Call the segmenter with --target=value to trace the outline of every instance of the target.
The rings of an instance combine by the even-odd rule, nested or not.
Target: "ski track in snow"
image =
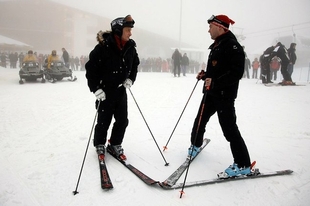
[[[94,95],[88,90],[84,71],[74,71],[78,79],[75,83],[63,80],[54,84],[50,83],[28,82],[19,86],[18,69],[0,68],[0,95],[1,99],[0,110],[0,146],[1,150],[0,163],[0,206],[21,206],[88,205],[238,205],[308,205],[310,201],[310,177],[309,173],[310,123],[310,86],[306,82],[306,76],[302,79],[297,67],[293,80],[308,85],[300,87],[266,87],[252,79],[241,79],[236,106],[238,126],[246,142],[252,159],[257,161],[257,166],[262,172],[285,169],[295,170],[292,175],[240,181],[204,186],[185,188],[185,193],[181,199],[179,190],[166,191],[156,186],[147,186],[124,166],[108,155],[106,159],[108,170],[114,186],[113,190],[103,191],[100,186],[100,177],[97,157],[91,140],[78,190],[79,194],[73,195],[95,115]],[[129,115],[129,124],[123,144],[129,162],[153,179],[163,181],[183,162],[186,156],[191,128],[201,99],[202,82],[199,82],[168,145],[168,150],[163,153],[170,165],[166,166],[150,133],[129,91],[128,93]],[[189,74],[185,77],[175,78],[170,73],[138,73],[137,80],[131,90],[161,150],[166,143],[196,83],[195,74]],[[216,115],[209,122],[205,136],[211,139],[210,143],[196,160],[190,166],[187,181],[201,180],[213,178],[232,162],[229,146],[222,134]],[[184,181],[184,174],[178,182]]]

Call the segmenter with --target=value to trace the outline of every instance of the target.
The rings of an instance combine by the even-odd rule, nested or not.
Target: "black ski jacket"
[[[243,49],[232,32],[228,30],[228,32],[218,37],[213,44],[210,45],[209,49],[211,49],[208,59],[206,71],[205,75],[202,79],[212,78],[211,85],[207,94],[222,98],[230,98],[235,99],[237,96],[239,81],[242,77],[244,72],[245,54]]]
[[[127,78],[131,79],[134,84],[137,73],[137,69],[140,62],[136,49],[136,43],[131,39],[127,42],[122,50],[118,48],[115,40],[113,34],[109,32],[103,34],[104,41],[96,45],[94,49],[90,52],[89,57],[89,61],[85,64],[86,73],[86,77],[88,81],[88,85],[91,92],[95,92],[100,88],[104,90],[104,91],[117,89],[125,80]]]

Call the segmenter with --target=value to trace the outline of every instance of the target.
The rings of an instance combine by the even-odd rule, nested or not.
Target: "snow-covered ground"
[[[56,206],[125,205],[129,206],[146,205],[286,205],[309,205],[310,199],[310,163],[309,159],[310,153],[310,86],[307,82],[308,68],[295,69],[293,80],[307,86],[289,87],[266,87],[252,78],[241,80],[236,106],[238,125],[248,147],[252,160],[257,160],[257,166],[263,172],[285,169],[291,169],[295,172],[291,175],[223,183],[213,185],[185,188],[183,197],[179,198],[179,190],[163,190],[159,187],[146,185],[122,165],[107,154],[106,161],[114,186],[113,190],[103,191],[100,186],[100,177],[97,156],[91,143],[89,147],[77,195],[72,194],[76,187],[78,177],[96,111],[94,105],[95,96],[88,90],[84,71],[73,72],[78,78],[77,82],[61,81],[54,84],[47,82],[43,84],[39,82],[19,85],[18,69],[0,68],[0,122],[0,206],[7,206]],[[199,82],[164,154],[169,166],[164,166],[164,161],[132,97],[128,91],[129,113],[129,124],[123,144],[129,162],[149,176],[157,180],[163,181],[185,160],[191,129],[201,98],[202,82]],[[159,146],[165,145],[196,83],[195,74],[189,74],[185,77],[175,78],[169,73],[139,73],[136,82],[131,90]],[[212,141],[190,167],[187,180],[190,181],[214,178],[218,172],[223,171],[232,161],[229,145],[224,139],[215,114],[208,125],[206,135]],[[178,182],[185,180],[183,175]]]

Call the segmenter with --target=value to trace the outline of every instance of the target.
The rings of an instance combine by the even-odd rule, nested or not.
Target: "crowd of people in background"
[[[142,58],[140,59],[139,72],[166,72],[175,74],[174,73],[174,62],[172,58],[166,58],[166,59],[159,57],[151,57],[147,58]],[[176,71],[176,75],[173,76],[181,76],[181,71],[183,76],[184,76],[188,73],[196,73],[201,70],[201,65],[204,64],[194,60],[191,60],[188,58],[186,53],[184,53],[182,58],[183,60],[183,56],[185,60],[180,62],[180,71]]]
[[[186,53],[182,53],[176,48],[175,50],[170,58],[153,57],[143,58],[140,59],[139,72],[163,72],[172,73],[175,77],[186,76],[187,73],[191,73],[195,74],[201,70],[201,69],[205,69],[205,63],[194,60],[189,59]],[[243,78],[262,79],[262,58],[264,54],[258,57],[255,57],[252,63],[245,52],[245,58],[244,73]],[[27,52],[0,52],[0,66],[5,67],[13,68],[21,67],[21,62],[22,64],[24,58],[27,54]],[[85,71],[85,65],[88,60],[88,55],[83,55],[79,57],[69,56],[69,54],[64,47],[62,48],[62,52],[61,58],[65,63],[65,65],[73,71]],[[268,78],[271,83],[271,80],[276,81],[278,77],[278,73],[281,69],[281,58],[277,56],[273,56],[269,61],[268,70]],[[288,73],[291,77],[294,67],[297,57],[295,52],[296,50],[296,43],[292,43],[287,51],[287,54],[289,58],[289,62],[287,68]],[[44,61],[48,58],[49,54],[45,54],[34,52],[33,55],[37,58],[40,68],[42,68]],[[271,49],[273,50],[276,47],[272,45]]]
[[[28,51],[24,52],[0,52],[0,66],[2,67],[15,69],[17,68],[21,68],[23,60],[28,54]],[[63,52],[61,56],[60,54],[60,59],[64,62],[66,66],[74,71],[84,71],[85,69],[85,64],[88,60],[88,56],[86,55],[81,55],[80,57],[76,56],[72,56],[70,57],[68,52],[63,47],[62,49]],[[44,61],[47,60],[47,59],[50,54],[45,54],[34,52],[33,51],[33,56],[35,56],[39,65],[40,68],[42,68],[44,64]],[[66,55],[68,55],[68,59]]]

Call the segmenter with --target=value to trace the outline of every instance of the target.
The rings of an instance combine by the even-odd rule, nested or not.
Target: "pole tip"
[[[166,163],[165,166],[169,166],[169,163]]]
[[[79,193],[78,191],[73,191],[73,195],[75,195]]]

